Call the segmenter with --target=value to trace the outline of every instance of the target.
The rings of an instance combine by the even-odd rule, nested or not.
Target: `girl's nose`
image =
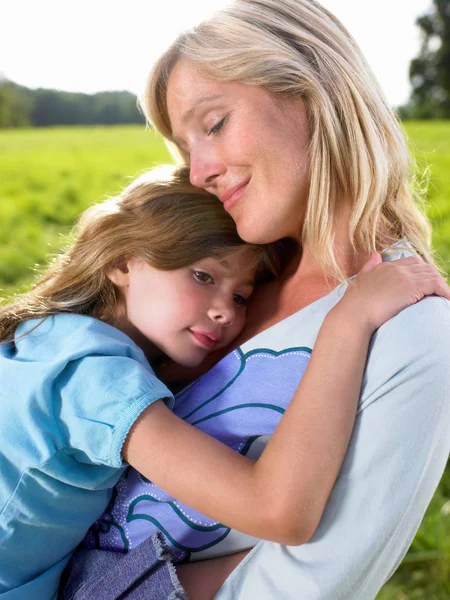
[[[213,185],[221,175],[225,174],[226,167],[211,151],[201,152],[192,151],[190,158],[190,182],[196,187],[207,189]]]
[[[233,302],[223,301],[216,301],[216,303],[209,309],[208,314],[209,318],[215,323],[218,323],[223,326],[229,326],[234,322],[235,318],[235,307]]]

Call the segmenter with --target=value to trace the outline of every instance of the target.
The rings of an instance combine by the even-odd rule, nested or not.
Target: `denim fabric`
[[[69,563],[62,577],[58,600],[188,600],[187,596],[179,583],[175,569],[172,563],[170,550],[165,546],[163,535],[158,531],[130,553],[126,554],[100,550],[88,551],[80,550],[76,555],[76,560]]]

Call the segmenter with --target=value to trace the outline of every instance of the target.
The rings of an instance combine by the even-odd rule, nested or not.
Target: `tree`
[[[29,114],[30,100],[20,87],[7,80],[0,75],[0,128],[20,127],[29,125]]]
[[[416,118],[450,118],[450,0],[433,0],[432,6],[428,12],[418,18],[416,22],[422,32],[422,42],[419,56],[413,59],[410,64],[410,80],[413,88],[410,103],[405,109],[410,116]]]
[[[138,109],[135,96],[127,91],[100,92],[93,95],[41,88],[34,90],[19,85],[7,80],[0,72],[0,128],[32,126],[115,124],[145,123],[145,119]]]

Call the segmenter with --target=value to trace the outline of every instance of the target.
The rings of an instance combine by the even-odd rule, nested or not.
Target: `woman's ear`
[[[123,256],[118,258],[114,261],[112,265],[106,272],[107,276],[113,284],[120,288],[128,287],[129,283],[129,270],[128,265],[129,257]]]

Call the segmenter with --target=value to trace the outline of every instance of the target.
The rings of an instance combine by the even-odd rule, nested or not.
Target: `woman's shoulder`
[[[447,360],[450,355],[450,302],[443,298],[435,296],[428,296],[415,304],[405,309],[384,324],[374,335],[374,347],[379,346],[393,345],[393,349],[395,348],[410,352],[415,348],[420,349],[424,352],[433,352],[437,357],[441,355],[445,356]]]
[[[411,256],[419,256],[415,249],[413,245],[410,241],[405,238],[401,238],[401,239],[394,243],[389,247],[384,249],[381,253],[383,262],[389,262],[403,258]]]
[[[426,397],[430,407],[438,403],[442,408],[447,405],[450,397],[450,370],[448,366],[450,351],[450,302],[442,298],[431,296],[426,298],[404,310],[377,330],[372,339],[365,374],[364,396],[369,405],[371,400],[378,397],[380,393],[395,393],[401,389],[409,389],[408,396],[411,402],[420,400]]]
[[[450,302],[444,298],[436,296],[429,296],[402,311],[395,317],[384,324],[374,336],[374,349],[384,350],[387,345],[395,349],[400,349],[408,354],[432,353],[436,358],[443,357],[447,358],[450,354]],[[417,255],[413,246],[407,239],[401,239],[382,253],[383,261],[391,261]]]

